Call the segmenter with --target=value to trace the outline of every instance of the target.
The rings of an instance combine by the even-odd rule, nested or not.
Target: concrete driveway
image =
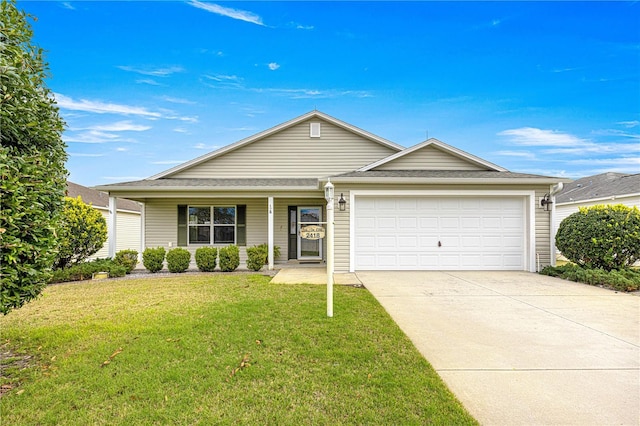
[[[638,425],[640,421],[640,297],[525,272],[466,272],[358,272],[357,277],[381,303],[474,417],[485,425]]]

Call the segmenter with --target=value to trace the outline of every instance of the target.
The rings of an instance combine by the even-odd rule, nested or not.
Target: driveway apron
[[[377,299],[435,369],[452,391],[478,421],[488,425],[638,425],[640,421],[640,297],[526,272],[395,272],[357,272],[358,278]]]

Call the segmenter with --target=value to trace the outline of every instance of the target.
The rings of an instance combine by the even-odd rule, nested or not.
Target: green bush
[[[56,254],[57,240],[55,226],[61,216],[67,173],[65,166],[67,156],[62,135],[64,124],[52,93],[45,83],[49,75],[43,49],[32,42],[33,32],[29,15],[17,7],[14,0],[2,0],[0,4],[0,199],[0,313],[6,314],[37,297],[46,286]]]
[[[107,238],[107,228],[106,221],[101,213],[90,205],[84,203],[79,195],[77,198],[66,197],[63,211],[63,215],[57,227],[58,241],[58,253],[54,267],[57,268],[64,268],[65,266],[81,262],[97,252],[102,248]]]
[[[268,244],[264,243],[257,246],[255,247],[258,247],[262,249],[266,254],[264,265],[268,262]],[[274,246],[274,260],[275,260],[279,259],[280,255],[280,247],[278,246]]]
[[[258,271],[264,266],[267,261],[268,253],[264,245],[249,247],[246,249],[247,255],[247,268],[253,271]]]
[[[146,248],[143,253],[143,263],[144,267],[152,273],[158,272],[163,268],[163,264],[165,257],[165,249],[162,247],[155,248]]]
[[[235,245],[230,245],[219,249],[219,262],[221,271],[225,272],[229,272],[233,271],[238,268],[240,261],[239,252],[239,248]]]
[[[166,256],[167,266],[170,272],[175,273],[179,273],[184,272],[188,269],[190,262],[191,257],[191,253],[187,250],[179,247],[169,250]]]
[[[621,291],[635,291],[640,289],[640,271],[636,271],[631,269],[613,270],[609,271],[602,269],[586,269],[574,264],[568,264],[556,267],[548,266],[543,269],[540,274],[557,277],[572,281],[585,283],[587,284],[606,287]]]
[[[199,270],[203,272],[213,272],[216,267],[216,263],[218,255],[218,250],[214,247],[210,247],[201,247],[196,250],[195,255],[196,264]]]
[[[135,250],[122,250],[117,252],[114,259],[114,263],[126,268],[126,273],[129,274],[136,266],[138,262],[138,252]]]
[[[640,259],[640,210],[635,207],[631,208],[623,205],[600,205],[582,209],[562,220],[556,235],[556,246],[568,260],[576,264],[589,269],[599,269],[611,270],[629,267]]]
[[[64,268],[54,270],[53,275],[49,282],[50,283],[54,283],[87,280],[91,279],[94,273],[101,272],[108,272],[110,278],[121,277],[126,275],[126,267],[115,262],[109,259],[97,259],[93,261],[75,264]]]

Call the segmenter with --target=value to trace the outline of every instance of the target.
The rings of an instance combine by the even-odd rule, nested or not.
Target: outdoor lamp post
[[[334,261],[334,186],[329,179],[327,183],[324,187],[325,197],[327,204],[327,262],[327,317],[333,317],[333,283]]]

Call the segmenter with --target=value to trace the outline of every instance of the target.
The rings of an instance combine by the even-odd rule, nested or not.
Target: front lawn
[[[4,374],[1,383],[10,389],[0,400],[2,424],[128,424],[477,424],[441,382],[439,377],[366,289],[335,286],[335,318],[326,318],[325,286],[304,285],[270,285],[269,278],[255,274],[186,276],[102,281],[49,286],[39,299],[0,319]]]

